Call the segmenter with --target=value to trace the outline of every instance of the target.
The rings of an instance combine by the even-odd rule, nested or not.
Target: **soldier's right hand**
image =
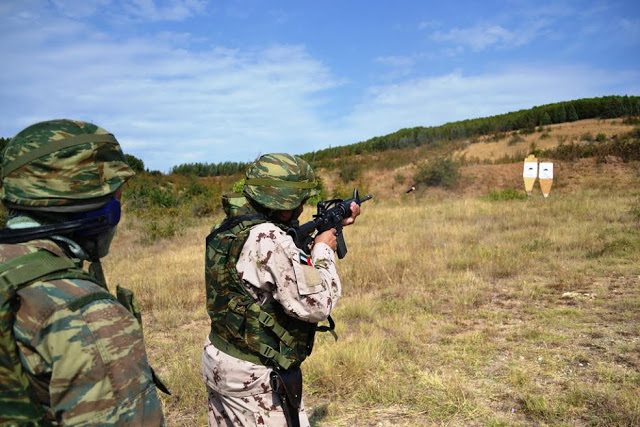
[[[336,228],[331,229],[319,234],[315,237],[314,244],[320,243],[324,243],[328,245],[334,252],[337,250],[337,245]]]

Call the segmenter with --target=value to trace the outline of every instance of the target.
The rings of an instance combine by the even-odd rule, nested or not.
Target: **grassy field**
[[[304,366],[306,407],[315,426],[390,426],[469,425],[473,426],[588,425],[640,426],[640,176],[637,164],[625,168],[623,180],[588,179],[577,185],[558,185],[545,200],[537,187],[530,199],[509,199],[509,193],[424,193],[419,196],[381,196],[366,204],[357,224],[344,230],[350,254],[338,264],[345,292],[334,314],[340,339],[319,335],[314,352]],[[162,399],[170,426],[206,426],[206,395],[199,375],[202,346],[209,329],[204,304],[204,239],[217,218],[199,219],[176,237],[145,244],[134,217],[127,218],[104,265],[111,288],[118,284],[134,289],[143,307],[145,337],[152,363],[174,393]],[[521,166],[517,166],[514,181],[520,182]]]

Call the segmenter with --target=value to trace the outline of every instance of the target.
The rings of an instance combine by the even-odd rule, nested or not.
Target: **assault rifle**
[[[313,239],[313,234],[316,229],[318,234],[333,228],[336,228],[337,246],[337,250],[338,258],[343,259],[347,252],[347,248],[342,231],[342,220],[349,218],[352,214],[350,204],[355,201],[358,205],[374,197],[369,195],[359,199],[358,189],[354,189],[353,198],[348,200],[336,199],[321,201],[317,204],[317,214],[313,215],[313,220],[301,225],[295,225],[289,229],[288,233],[293,239],[297,247],[307,251]]]

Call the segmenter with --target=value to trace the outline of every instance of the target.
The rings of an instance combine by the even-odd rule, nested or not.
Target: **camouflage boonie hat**
[[[68,120],[54,120],[37,123],[26,128],[9,141],[2,157],[2,187],[0,197],[8,206],[29,209],[52,208],[82,206],[95,202],[117,191],[134,173],[127,163],[116,138],[105,130],[91,123]]]
[[[316,194],[317,183],[314,172],[308,163],[299,157],[287,154],[268,154],[262,156],[249,167],[246,173],[245,184],[243,190],[245,195],[261,205],[273,210],[291,210],[296,208],[306,199]]]

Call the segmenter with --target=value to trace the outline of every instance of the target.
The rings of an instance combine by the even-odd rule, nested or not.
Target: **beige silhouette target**
[[[553,181],[553,163],[547,162],[540,162],[539,167],[539,172],[540,186],[542,191],[545,198],[549,195]]]
[[[524,180],[525,188],[527,195],[530,196],[535,182],[538,174],[538,161],[534,155],[529,155],[524,162],[523,176]]]

